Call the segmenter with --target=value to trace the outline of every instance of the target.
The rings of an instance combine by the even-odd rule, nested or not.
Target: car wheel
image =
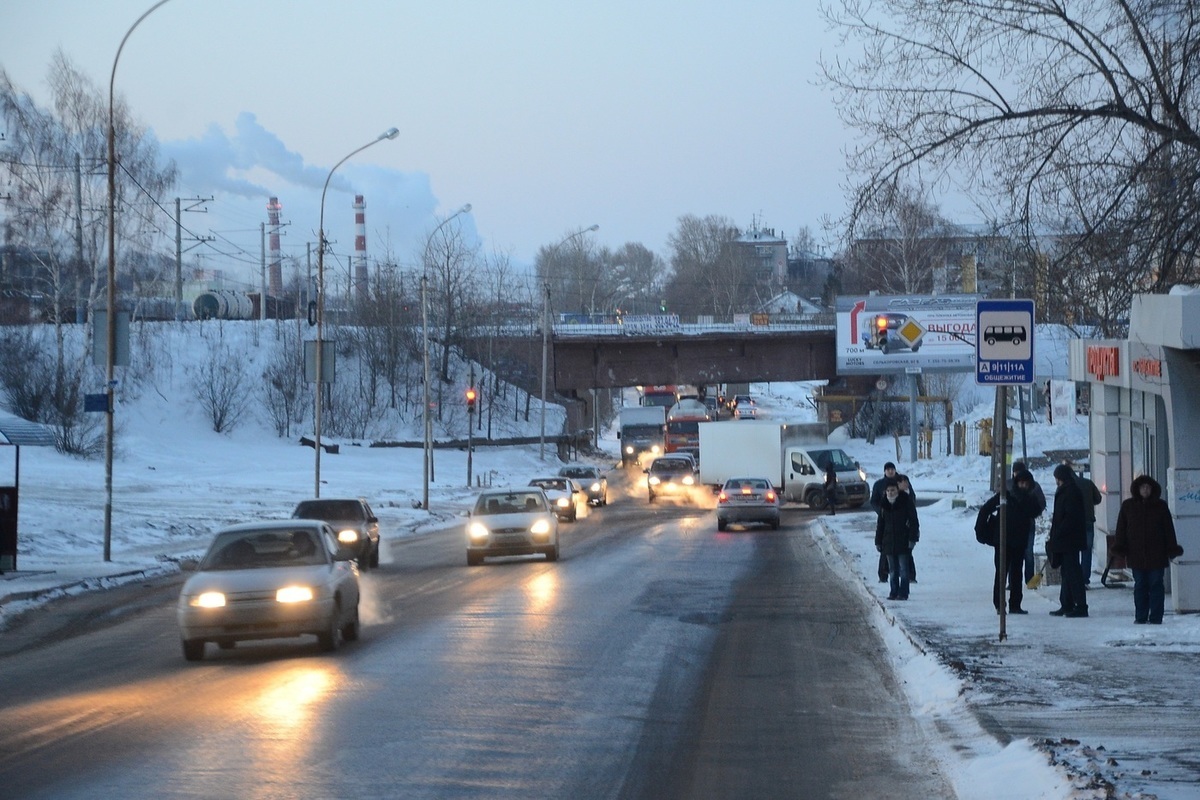
[[[772,520],[771,525],[772,530],[779,530],[780,526],[780,520],[777,518]]]
[[[360,627],[359,613],[357,607],[354,610],[352,619],[347,624],[342,627],[341,632],[342,637],[345,641],[350,642],[359,640]]]
[[[607,496],[607,492],[605,491],[600,503],[601,506],[607,506],[608,502]]]
[[[556,545],[546,551],[545,555],[548,562],[557,562],[559,559],[559,547]]]
[[[805,499],[805,503],[810,507],[808,508],[815,510],[822,504],[822,492],[814,491],[808,494]]]
[[[371,560],[370,551],[368,551],[359,556],[356,560],[359,567],[360,571],[364,572],[369,570],[371,565]]]
[[[202,660],[204,655],[205,643],[203,640],[186,640],[181,640],[182,649],[185,660],[194,662]]]
[[[321,650],[327,652],[331,652],[336,651],[340,643],[340,628],[339,623],[341,615],[340,599],[335,604],[327,630],[317,635],[318,643]]]
[[[377,541],[373,549],[370,562],[371,568],[378,568],[380,561],[380,555],[381,541]]]
[[[726,520],[718,518],[717,523],[717,527],[718,531],[726,531],[728,524]]]
[[[483,558],[481,555],[468,551],[467,556],[467,566],[476,566],[482,564]]]
[[[569,520],[573,523],[577,521],[577,509],[571,513]]]

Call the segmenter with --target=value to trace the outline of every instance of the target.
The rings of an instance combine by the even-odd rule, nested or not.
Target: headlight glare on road
[[[487,527],[481,523],[475,522],[469,525],[467,533],[471,539],[477,541],[486,539],[489,535],[489,531]]]
[[[350,545],[355,544],[359,541],[359,531],[352,529],[343,529],[338,532],[338,541],[342,544]]]
[[[550,524],[548,520],[540,519],[533,524],[530,529],[531,533],[541,535],[548,534],[550,531]]]
[[[205,608],[218,608],[226,606],[226,599],[224,593],[213,591],[204,592],[191,598],[188,604],[194,607]]]
[[[277,602],[284,603],[288,603],[307,602],[312,600],[314,595],[313,591],[310,587],[304,586],[289,586],[277,589],[276,598]]]

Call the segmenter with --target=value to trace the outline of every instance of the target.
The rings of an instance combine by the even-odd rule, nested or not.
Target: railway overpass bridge
[[[720,326],[712,325],[680,325],[645,331],[631,331],[620,325],[556,325],[544,351],[541,330],[505,331],[490,337],[473,340],[466,348],[469,357],[484,364],[493,363],[499,376],[537,397],[540,393],[543,356],[547,365],[548,398],[567,406],[569,432],[595,427],[595,399],[609,397],[603,391],[647,384],[709,384],[733,382],[836,380],[835,328],[821,325]]]

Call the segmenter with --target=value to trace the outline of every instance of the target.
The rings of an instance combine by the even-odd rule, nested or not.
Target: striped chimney
[[[356,195],[354,204],[355,216],[354,294],[356,302],[364,305],[368,299],[368,275],[366,245],[365,210],[364,195]]]
[[[283,296],[280,236],[280,212],[282,208],[277,197],[271,197],[267,206],[269,231],[269,284],[268,291],[269,295],[277,298]]]

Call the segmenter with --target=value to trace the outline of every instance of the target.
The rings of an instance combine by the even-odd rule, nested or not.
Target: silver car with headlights
[[[587,495],[589,503],[599,506],[607,506],[608,482],[607,478],[599,467],[579,464],[571,464],[563,467],[559,470],[558,475],[576,480],[583,488]]]
[[[519,555],[544,554],[547,561],[557,561],[559,557],[558,515],[552,508],[544,491],[536,486],[510,489],[488,489],[479,495],[465,525],[467,552],[467,565],[472,566],[481,564],[486,557]]]
[[[578,506],[587,503],[587,497],[580,485],[572,479],[563,477],[555,476],[551,477],[538,477],[531,480],[529,486],[540,488],[544,491],[552,507],[560,520],[574,522],[578,519]]]
[[[780,528],[780,506],[778,497],[770,481],[762,477],[735,477],[727,480],[717,497],[717,526],[719,531],[725,531],[730,523],[740,524],[757,523],[767,524],[776,530]]]
[[[365,570],[379,566],[380,552],[380,537],[378,519],[366,499],[361,498],[321,498],[304,500],[298,503],[292,514],[294,519],[313,519],[327,522],[334,528],[339,545],[355,553],[360,569]]]
[[[334,651],[342,640],[353,641],[359,637],[359,580],[353,552],[338,545],[332,526],[319,520],[295,519],[240,524],[219,531],[199,564],[197,572],[185,581],[176,608],[184,657],[191,662],[203,659],[206,642],[216,642],[221,649],[230,649],[239,641],[297,637],[314,634],[323,650]]]

